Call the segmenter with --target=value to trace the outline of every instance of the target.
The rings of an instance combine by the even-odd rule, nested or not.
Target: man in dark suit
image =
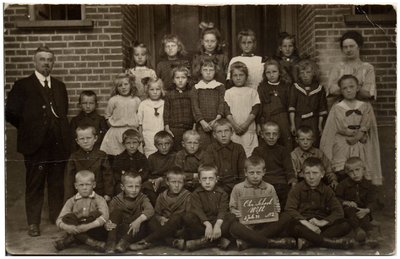
[[[63,186],[65,164],[68,158],[70,145],[70,132],[67,118],[68,106],[68,97],[65,84],[50,76],[54,63],[54,53],[47,47],[39,47],[34,54],[35,71],[31,76],[16,81],[8,95],[5,113],[6,120],[18,129],[17,146],[17,151],[24,155],[26,170],[26,182],[25,203],[30,236],[39,236],[41,215],[44,198],[45,184],[47,180],[49,211],[49,219],[54,224],[63,206],[64,184]]]

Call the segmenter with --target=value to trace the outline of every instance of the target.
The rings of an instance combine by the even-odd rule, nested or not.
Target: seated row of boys
[[[298,184],[289,154],[276,143],[280,134],[278,126],[271,121],[263,125],[262,134],[265,144],[255,149],[252,156],[246,160],[243,148],[230,140],[233,128],[224,118],[214,125],[215,142],[204,151],[200,149],[199,136],[196,131],[187,131],[183,138],[184,149],[177,154],[171,153],[172,137],[164,130],[156,134],[155,143],[158,151],[147,159],[138,151],[140,137],[135,130],[129,130],[124,133],[123,139],[126,151],[115,158],[113,175],[108,167],[106,155],[90,154],[99,150],[93,148],[96,138],[95,130],[91,127],[77,127],[77,143],[82,148],[71,156],[65,181],[67,202],[57,221],[57,225],[69,233],[55,242],[56,248],[60,250],[68,246],[76,239],[107,253],[124,252],[132,241],[131,250],[145,249],[163,240],[169,245],[182,249],[186,246],[190,250],[217,244],[224,250],[229,244],[231,238],[236,238],[238,249],[242,250],[252,246],[265,247],[292,248],[296,247],[296,239],[290,238],[277,238],[284,230],[297,239],[297,246],[301,249],[314,245],[336,248],[348,249],[354,245],[354,240],[349,238],[333,239],[347,234],[353,228],[356,233],[356,240],[371,247],[378,245],[371,235],[371,213],[375,206],[374,190],[372,185],[362,177],[365,169],[363,162],[358,158],[350,158],[345,167],[349,176],[336,188],[338,199],[332,189],[320,182],[328,174],[332,188],[337,186],[335,175],[325,173],[329,167],[319,159],[310,157],[295,171],[306,180]],[[277,222],[243,226],[237,219],[242,216],[238,208],[238,198],[243,196],[262,196],[273,195],[275,199],[275,212],[279,214],[281,207],[286,209]],[[313,134],[309,128],[303,127],[298,131],[299,157],[304,159],[307,152],[314,156],[321,155],[312,146]],[[109,204],[110,217],[106,203],[102,198],[109,200],[116,194]],[[68,189],[69,185],[78,190],[78,195]],[[344,211],[350,220],[344,219]],[[195,192],[190,193],[184,187]],[[191,230],[185,233],[182,229]],[[108,235],[107,243],[103,242]]]

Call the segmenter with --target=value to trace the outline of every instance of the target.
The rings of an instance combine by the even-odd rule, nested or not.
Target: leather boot
[[[185,248],[185,240],[183,239],[174,239],[172,246],[173,247],[183,251]]]
[[[123,238],[118,242],[118,243],[115,248],[116,251],[120,253],[124,253],[129,246],[129,242]]]
[[[144,239],[140,241],[129,246],[130,250],[135,251],[137,251],[147,249],[153,246],[153,245],[154,244],[146,242]]]
[[[244,241],[240,239],[236,239],[236,242],[238,250],[239,251],[245,250],[252,247],[251,244]]]
[[[298,249],[299,250],[303,250],[307,249],[314,246],[313,245],[313,244],[307,241],[306,239],[302,238],[298,238],[298,243],[297,241]]]
[[[353,238],[330,238],[324,237],[323,239],[323,243],[321,246],[323,247],[337,249],[341,249],[345,250],[350,249],[354,247],[355,241]]]
[[[293,238],[288,237],[284,238],[268,238],[267,241],[267,248],[279,248],[288,249],[292,249],[296,248],[296,240]]]
[[[189,251],[193,251],[212,246],[212,244],[206,237],[202,237],[202,238],[194,240],[191,240],[186,242],[186,246]]]
[[[92,247],[98,251],[100,252],[104,252],[105,244],[105,242],[98,241],[91,238],[89,238],[85,241],[85,245],[86,244]]]
[[[59,239],[53,242],[54,247],[59,251],[63,250],[69,247],[75,240],[75,236],[67,233]]]
[[[219,241],[219,245],[220,249],[225,250],[226,250],[229,245],[232,242],[228,239],[223,237],[220,237]]]
[[[361,228],[357,228],[356,230],[355,228],[356,240],[356,241],[360,243],[364,243],[367,235],[366,236],[366,232]]]
[[[105,253],[110,254],[116,253],[115,252],[116,242],[114,241],[107,241],[105,247]]]
[[[374,237],[373,231],[368,231],[367,233],[367,237],[365,241],[365,245],[369,246],[370,248],[374,248],[379,245],[378,239],[377,241]]]

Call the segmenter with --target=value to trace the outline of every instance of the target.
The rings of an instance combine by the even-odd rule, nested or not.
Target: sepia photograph
[[[396,254],[396,112],[397,80],[397,4],[224,4],[215,2],[211,5],[157,4],[3,4],[3,30],[5,166],[5,255],[143,255],[222,256],[266,255],[271,256],[392,255]]]

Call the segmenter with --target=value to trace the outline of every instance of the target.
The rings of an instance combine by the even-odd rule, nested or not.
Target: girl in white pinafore
[[[255,118],[258,113],[260,106],[260,101],[258,93],[256,90],[246,86],[246,81],[248,77],[248,71],[246,65],[242,62],[236,62],[231,65],[230,75],[234,86],[225,92],[225,116],[232,125],[235,133],[232,135],[231,140],[242,145],[246,153],[247,157],[251,156],[254,148],[258,146],[258,140],[256,130]]]
[[[152,78],[146,77],[142,81],[145,87],[148,98],[140,103],[138,110],[139,126],[139,131],[142,137],[144,143],[143,151],[147,158],[153,153],[157,151],[157,149],[154,144],[154,137],[156,133],[164,129],[164,122],[163,118],[164,108],[164,100],[161,98],[165,96],[165,93],[162,80],[159,78]]]

